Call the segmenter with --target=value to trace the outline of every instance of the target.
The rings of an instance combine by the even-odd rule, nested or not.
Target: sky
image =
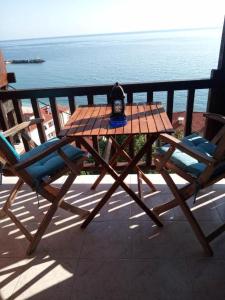
[[[192,28],[222,27],[225,14],[225,0],[130,0],[47,0],[0,0],[1,7],[0,30],[0,40],[48,37],[91,34],[144,31],[153,30],[162,30]]]

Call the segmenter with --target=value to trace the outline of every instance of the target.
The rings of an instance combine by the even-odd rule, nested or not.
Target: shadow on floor
[[[52,297],[56,299],[118,299],[185,299],[225,299],[224,277],[225,269],[225,239],[222,237],[212,245],[216,253],[214,258],[206,258],[197,242],[180,210],[176,208],[160,217],[165,225],[163,229],[158,229],[136,204],[122,189],[118,189],[100,213],[85,231],[80,229],[81,221],[75,216],[61,209],[57,211],[52,222],[33,256],[27,257],[25,253],[28,243],[9,218],[0,220],[0,299],[48,299]],[[190,203],[196,216],[201,222],[205,230],[209,230],[214,226],[224,221],[225,211],[223,185],[217,185],[200,193],[195,204]],[[25,188],[20,192],[12,209],[29,230],[34,231],[44,214],[48,205],[45,199],[39,199],[39,207],[36,194]],[[97,204],[111,185],[101,184],[96,191],[90,191],[90,184],[77,184],[67,194],[66,201],[90,210]],[[147,187],[143,184],[143,199],[150,208],[171,199],[171,194],[168,190],[166,185],[157,185],[159,192],[152,194]],[[4,186],[0,194],[0,206],[4,203],[11,186]],[[129,184],[133,190],[137,192],[137,184]]]

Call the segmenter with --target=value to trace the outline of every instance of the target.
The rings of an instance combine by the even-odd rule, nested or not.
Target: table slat
[[[86,106],[77,108],[75,112],[71,117],[71,118],[62,131],[60,131],[60,135],[92,136],[100,135],[101,136],[125,134],[148,134],[160,132],[172,132],[173,129],[168,117],[161,104],[157,103],[153,103],[149,104],[148,103],[142,104],[130,104],[126,105],[125,109],[125,113],[127,118],[127,125],[123,127],[113,128],[109,128],[109,119],[111,112],[111,105],[106,105]]]
[[[165,127],[160,116],[158,109],[157,104],[152,104],[151,107],[152,114],[155,121],[155,125],[158,132],[165,132]]]
[[[76,114],[74,113],[67,122],[64,126],[64,128],[60,130],[59,134],[58,135],[59,137],[63,137],[63,136],[67,135],[68,132],[71,127],[73,122],[76,117]],[[77,111],[80,111],[80,108],[78,108],[76,112],[77,114]]]
[[[67,135],[74,121],[74,119],[75,121],[77,117],[77,113],[79,115],[81,113],[82,109],[80,108],[81,107],[77,108],[75,112],[74,112],[70,118],[64,126],[64,128],[60,130],[59,134],[58,135],[59,137],[63,137],[63,136]]]
[[[163,107],[161,104],[157,104],[157,107],[161,118],[164,125],[166,131],[170,131],[172,132],[174,131],[171,123],[168,116]]]
[[[91,117],[93,111],[93,107],[91,106],[87,106],[89,107],[85,107],[86,110],[87,108],[85,116],[83,116],[83,117],[80,121],[79,127],[77,128],[76,129],[75,135],[84,135],[83,132],[84,132],[87,125]]]
[[[104,114],[102,118],[101,127],[99,133],[99,135],[107,135],[108,131],[109,123],[109,117],[111,113],[111,106],[106,106],[105,114]]]
[[[140,132],[142,133],[146,133],[148,132],[148,128],[146,116],[145,111],[143,104],[139,104],[141,105],[138,105],[139,116]]]
[[[77,133],[81,134],[85,125],[87,112],[88,112],[88,107],[81,107],[81,110],[79,110],[77,109],[75,113],[72,117],[72,120],[71,127],[68,132],[67,135],[74,135],[77,131]]]
[[[144,107],[146,117],[147,121],[148,129],[148,133],[156,133],[157,131],[156,124],[155,126],[155,121],[153,117],[151,109],[151,105],[149,104],[145,104]]]
[[[95,106],[97,107],[93,107],[92,110],[90,117],[90,119],[89,119],[87,124],[83,132],[83,135],[88,135],[86,136],[90,135],[95,123],[98,118],[98,117],[100,110],[100,106]]]
[[[98,117],[95,122],[93,127],[91,131],[91,135],[99,135],[99,133],[101,126],[102,121],[106,111],[106,105],[101,105],[100,108],[99,112]]]
[[[124,134],[130,134],[132,129],[132,112],[131,105],[126,105],[125,110],[125,114],[127,118],[127,124],[128,125],[124,126]]]
[[[133,104],[132,107],[132,134],[135,134],[140,133],[139,117],[139,112],[137,106],[137,104]]]

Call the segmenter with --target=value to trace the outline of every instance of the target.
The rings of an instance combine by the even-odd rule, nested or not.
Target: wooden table
[[[127,126],[116,128],[110,128],[109,123],[109,119],[111,112],[111,105],[106,105],[84,106],[78,107],[63,130],[60,132],[59,137],[67,136],[70,140],[72,138],[87,150],[101,166],[103,170],[95,183],[94,187],[99,183],[106,173],[108,173],[115,179],[114,183],[81,226],[83,228],[87,226],[104,205],[119,186],[123,187],[123,188],[158,226],[162,226],[162,224],[159,220],[134,191],[128,187],[124,180],[129,173],[134,170],[140,174],[143,180],[154,190],[154,186],[139,168],[137,165],[140,160],[147,151],[152,145],[158,137],[160,133],[171,133],[173,130],[171,123],[161,104],[160,103],[144,104],[136,104],[126,105],[125,112],[127,119]],[[84,137],[105,136],[109,138],[117,149],[109,163],[101,157],[91,144]],[[124,150],[134,136],[140,134],[148,134],[149,136],[144,145],[132,159]],[[129,161],[127,166],[119,176],[114,169],[115,163],[119,155],[122,155]],[[115,135],[126,135],[127,137],[121,146],[116,142]]]

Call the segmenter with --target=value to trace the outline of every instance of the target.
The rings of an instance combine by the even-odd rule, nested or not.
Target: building
[[[44,127],[47,140],[48,140],[55,137],[56,135],[53,117],[52,114],[50,107],[47,105],[41,108],[40,107],[41,116],[43,119],[43,125]],[[59,117],[62,128],[65,125],[69,118],[70,114],[69,115],[69,110],[66,106],[58,105]],[[36,144],[40,144],[40,141],[37,126],[32,124],[29,128],[29,133],[32,139]],[[23,106],[22,109],[24,120],[27,121],[34,119],[34,116],[32,107],[28,106]],[[16,149],[19,153],[23,152],[24,149],[22,143],[18,143],[20,144],[15,145]]]
[[[203,115],[205,113],[201,112],[193,112],[192,117],[192,132],[197,132],[201,134],[205,133],[204,132],[205,126],[205,119]],[[180,112],[173,112],[172,124],[175,131],[179,133],[180,132],[184,132],[185,127],[186,113],[187,112],[184,111]]]

